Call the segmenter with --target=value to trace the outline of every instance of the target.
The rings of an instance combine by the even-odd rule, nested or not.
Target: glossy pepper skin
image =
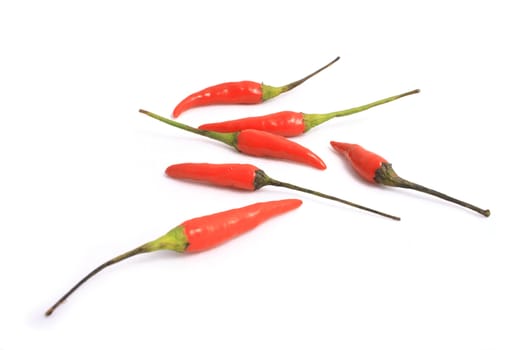
[[[222,133],[197,129],[182,123],[162,117],[158,115],[141,109],[140,112],[160,121],[165,123],[187,131],[220,141],[230,146],[243,153],[259,157],[267,157],[287,160],[304,164],[323,170],[326,169],[326,165],[322,159],[313,152],[307,148],[282,136],[258,130],[243,130],[238,132],[228,133]]]
[[[350,163],[353,168],[362,178],[371,183],[379,183],[376,179],[376,172],[380,169],[383,164],[388,164],[388,162],[382,157],[372,152],[366,150],[358,144],[352,144],[332,141],[331,144],[333,148],[345,156],[345,157]]]
[[[282,111],[262,116],[256,116],[200,125],[198,129],[219,132],[234,132],[249,129],[261,130],[286,137],[292,137],[302,135],[305,131],[305,127],[304,114],[299,112],[287,111]]]
[[[258,104],[278,96],[283,93],[291,90],[336,62],[340,58],[338,57],[316,71],[301,79],[291,83],[278,87],[263,84],[251,81],[227,82],[208,87],[197,92],[191,94],[178,103],[174,109],[172,115],[175,118],[185,111],[192,108],[211,105],[230,104]]]
[[[261,170],[257,167],[250,164],[228,163],[219,164],[205,163],[180,163],[171,165],[166,168],[165,173],[169,178],[178,179],[190,180],[198,182],[206,183],[222,187],[226,187],[250,191],[254,191],[261,187],[256,184],[257,172]]]
[[[236,149],[243,153],[254,155],[260,157],[268,157],[289,160],[309,165],[318,169],[325,170],[326,166],[323,160],[310,150],[297,143],[290,143],[290,140],[278,135],[258,130],[247,129],[237,133],[237,140]]]
[[[399,217],[388,214],[333,196],[285,182],[274,179],[267,175],[264,171],[253,165],[249,164],[229,163],[223,164],[201,163],[180,163],[169,166],[165,171],[166,175],[174,179],[185,180],[189,180],[224,187],[234,188],[249,191],[255,191],[265,186],[275,186],[282,187],[314,195],[323,198],[335,201],[389,218],[400,221]]]
[[[241,81],[237,82],[230,82],[214,85],[197,92],[191,94],[182,100],[175,108],[172,113],[172,116],[176,118],[185,111],[192,108],[211,105],[230,104],[258,104],[263,102],[263,84],[250,81]]]
[[[179,227],[183,228],[187,245],[184,252],[201,252],[213,248],[246,232],[253,229],[265,221],[273,217],[297,208],[302,204],[302,201],[297,199],[286,199],[267,202],[261,202],[243,207],[201,217],[183,222]]]
[[[284,111],[261,116],[249,117],[226,121],[221,122],[204,124],[198,127],[199,129],[220,132],[231,132],[240,131],[246,129],[253,129],[270,132],[276,134],[286,137],[292,137],[301,135],[315,127],[337,117],[342,117],[361,112],[366,110],[398,99],[410,95],[421,92],[417,89],[402,94],[389,97],[361,106],[335,112],[320,114],[308,114],[300,112]]]
[[[85,282],[103,269],[123,260],[138,254],[147,253],[162,250],[171,250],[181,253],[190,253],[208,250],[251,230],[269,219],[297,208],[303,203],[299,199],[285,199],[275,201],[261,202],[192,219],[185,221],[162,236],[114,258],[97,267],[83,278],[51,307],[45,314],[47,316],[51,315],[57,307],[63,303],[69,296]]]
[[[341,142],[331,141],[331,144],[334,149],[345,156],[350,163],[353,169],[364,179],[369,182],[383,185],[410,189],[429,194],[472,210],[486,217],[490,216],[490,210],[486,209],[482,209],[469,203],[457,199],[442,193],[401,178],[393,169],[391,163],[382,157],[372,152],[365,149],[359,145]]]

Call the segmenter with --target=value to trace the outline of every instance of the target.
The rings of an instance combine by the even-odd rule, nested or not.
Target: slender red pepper
[[[225,104],[258,104],[278,96],[283,93],[291,90],[300,85],[307,80],[330,66],[337,61],[339,57],[316,71],[301,79],[283,86],[277,87],[251,81],[228,82],[209,87],[194,93],[183,99],[175,108],[172,114],[174,118],[178,117],[183,112],[191,108],[210,105]]]
[[[253,129],[265,131],[277,134],[286,137],[291,137],[300,135],[321,124],[336,117],[340,117],[358,113],[379,105],[387,103],[409,95],[415,94],[421,91],[417,89],[399,95],[393,96],[364,105],[336,112],[321,114],[308,114],[300,112],[287,111],[283,111],[262,116],[250,117],[220,122],[201,125],[198,129],[220,132],[233,132],[248,129]]]
[[[249,164],[221,164],[199,163],[182,163],[169,166],[165,171],[168,176],[175,179],[180,179],[191,180],[215,185],[224,187],[228,187],[251,191],[255,191],[265,186],[277,186],[307,193],[327,199],[332,200],[373,213],[396,220],[401,218],[388,214],[326,194],[281,181],[276,180],[268,176],[264,171],[253,165]]]
[[[490,216],[490,210],[481,208],[454,198],[437,191],[425,187],[406,180],[398,176],[389,162],[380,156],[365,149],[359,145],[332,141],[331,144],[335,150],[344,155],[359,175],[369,182],[389,186],[405,188],[414,190],[429,194],[475,211],[486,217]]]
[[[89,273],[74,286],[50,308],[44,313],[47,317],[76,290],[89,279],[105,268],[135,255],[162,250],[171,250],[181,253],[187,253],[198,252],[210,249],[254,228],[270,218],[297,208],[302,204],[302,200],[294,199],[279,200],[257,203],[243,207],[225,211],[188,220],[156,239],[118,256],[100,265]]]
[[[266,132],[257,130],[244,130],[239,132],[227,133],[222,133],[197,129],[187,125],[155,114],[141,109],[140,112],[160,121],[184,130],[217,140],[235,148],[242,153],[260,157],[268,157],[288,160],[309,165],[319,169],[326,169],[326,166],[322,159],[310,150],[300,145],[281,136]]]

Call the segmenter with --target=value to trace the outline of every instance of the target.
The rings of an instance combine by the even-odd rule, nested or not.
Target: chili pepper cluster
[[[287,137],[298,136],[334,118],[351,115],[411,95],[419,93],[418,89],[389,97],[361,106],[339,111],[322,114],[311,114],[289,111],[282,111],[270,114],[201,125],[196,128],[142,109],[138,112],[180,129],[216,140],[232,147],[238,152],[257,157],[264,157],[296,162],[322,170],[327,169],[324,161],[312,151]],[[107,261],[91,271],[45,312],[47,317],[77,289],[89,279],[105,268],[135,255],[161,250],[172,250],[180,253],[205,251],[212,248],[254,228],[269,219],[297,208],[303,203],[297,199],[284,199],[257,203],[185,221],[158,238]],[[250,191],[256,191],[266,186],[277,186],[317,196],[395,220],[400,220],[399,217],[340,198],[304,187],[274,179],[255,165],[245,164],[180,163],[168,166],[164,171],[170,178]],[[172,117],[177,118],[188,109],[217,104],[260,104],[295,88],[338,61],[338,57],[331,62],[303,78],[288,84],[277,87],[251,81],[228,82],[212,86],[191,94],[182,100],[173,110]],[[477,212],[486,217],[490,215],[489,211],[404,179],[397,175],[388,161],[356,144],[334,141],[330,141],[331,146],[346,158],[358,175],[368,182],[420,191],[454,203]]]

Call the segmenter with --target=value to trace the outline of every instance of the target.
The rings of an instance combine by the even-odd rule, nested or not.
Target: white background
[[[225,1],[136,2],[5,1],[0,6],[0,248],[0,349],[303,349],[307,346],[322,349],[525,349],[525,259],[522,223],[523,167],[523,16],[517,1],[360,2]],[[226,81],[252,80],[278,86],[303,76],[338,56],[340,61],[299,88],[263,105],[206,107],[189,111],[178,119],[191,125],[287,110],[315,113],[344,109],[417,88],[421,93],[351,117],[333,120],[295,139],[321,156],[329,167],[324,171],[293,163],[245,156],[217,142],[172,128],[138,113],[139,107],[167,116],[184,96],[204,87]],[[133,258],[101,273],[72,296],[50,319],[43,312],[84,274],[107,259],[158,236],[187,219],[257,202],[285,198],[301,198],[303,207],[268,222],[236,240],[203,254],[183,256],[166,251]],[[163,174],[166,165],[185,162],[245,162],[257,165],[275,178],[305,186],[402,216],[399,223],[306,195],[268,186],[253,194],[170,180]],[[329,145],[330,140],[358,143],[390,160],[400,175],[493,211],[489,219],[441,200],[400,189],[382,188],[364,183]]]

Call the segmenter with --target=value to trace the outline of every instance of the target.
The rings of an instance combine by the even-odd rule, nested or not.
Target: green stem
[[[51,307],[46,311],[45,315],[50,316],[58,306],[59,306],[74,292],[87,281],[104,269],[112,265],[131,257],[139,254],[152,252],[160,250],[172,250],[178,252],[184,252],[189,244],[183,226],[177,226],[165,234],[154,240],[144,244],[136,248],[107,261],[94,269],[78,282]]]
[[[380,168],[376,171],[376,175],[374,179],[376,182],[384,185],[410,189],[431,195],[456,204],[472,210],[486,217],[489,217],[491,213],[489,209],[482,209],[469,203],[460,200],[426,187],[404,179],[398,176],[389,163],[383,163]]]
[[[226,133],[210,131],[198,129],[182,123],[163,117],[151,112],[141,109],[140,108],[139,112],[149,116],[152,118],[160,121],[183,130],[187,131],[203,136],[222,142],[230,146],[235,147],[237,133]]]
[[[391,102],[406,96],[419,93],[420,92],[419,88],[411,91],[401,94],[382,99],[374,102],[357,107],[352,108],[344,110],[334,112],[322,114],[303,114],[304,116],[305,132],[316,126],[317,126],[333,118],[338,117],[346,116],[358,113],[377,106]]]
[[[147,244],[146,244],[132,250],[118,256],[102,264],[93,270],[89,273],[76,284],[65,294],[51,307],[46,311],[45,315],[50,316],[58,306],[59,306],[76,290],[88,280],[98,273],[102,270],[114,264],[131,257],[143,253],[152,251],[148,249]]]
[[[288,84],[282,86],[276,87],[268,85],[261,84],[262,86],[263,101],[265,101],[275,97],[283,93],[291,90],[305,82],[307,80],[316,75],[330,66],[340,59],[339,55],[332,61],[326,65],[312,73],[303,78]]]
[[[262,170],[257,170],[255,180],[254,182],[256,190],[264,186],[269,185],[283,187],[294,190],[310,194],[327,199],[335,201],[360,209],[389,218],[395,220],[399,221],[401,219],[399,217],[395,216],[351,202],[340,198],[305,188],[292,184],[276,180],[270,177]]]

